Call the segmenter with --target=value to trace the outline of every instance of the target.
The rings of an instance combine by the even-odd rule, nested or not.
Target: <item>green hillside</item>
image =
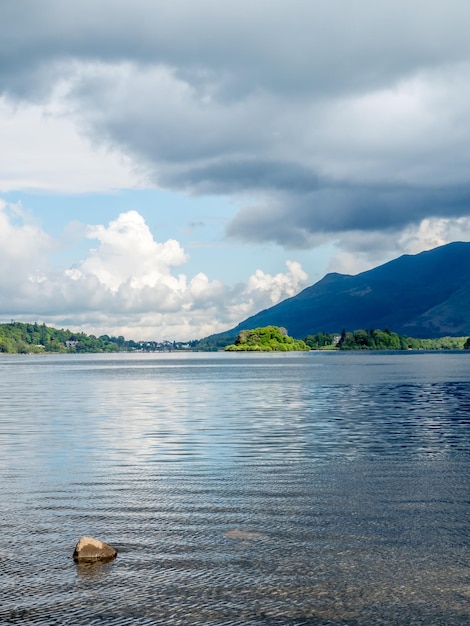
[[[104,335],[98,338],[93,335],[87,335],[83,333],[74,333],[68,330],[58,329],[41,324],[33,323],[10,322],[10,323],[0,324],[0,353],[37,354],[47,352],[62,353],[105,352],[117,352],[123,350],[133,349],[136,344],[125,340],[124,337],[111,337]]]

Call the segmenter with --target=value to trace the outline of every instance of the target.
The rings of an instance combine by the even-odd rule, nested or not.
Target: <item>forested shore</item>
[[[148,352],[182,350],[205,350],[224,349],[228,351],[355,350],[455,350],[470,349],[470,337],[445,337],[434,339],[419,339],[401,335],[389,330],[364,330],[346,331],[336,334],[322,332],[299,339],[289,337],[285,329],[272,326],[241,331],[235,342],[224,346],[205,345],[204,340],[187,342],[165,341],[142,341],[126,340],[123,336],[95,335],[50,327],[44,324],[13,322],[0,324],[0,353],[16,354],[67,353],[98,353],[132,351],[144,351]]]
[[[6,353],[29,354],[52,353],[109,352],[136,349],[139,345],[132,341],[127,341],[122,337],[110,337],[106,335],[98,337],[80,332],[76,333],[69,330],[59,329],[36,323],[31,324],[12,321],[11,323],[0,324],[0,353]]]
[[[400,335],[387,329],[383,330],[374,329],[366,330],[361,329],[350,332],[343,329],[341,334],[318,333],[314,335],[310,335],[305,338],[306,344],[312,349],[366,350],[449,350],[470,349],[470,338],[464,337],[445,337],[429,339],[425,338],[415,338],[404,335]]]

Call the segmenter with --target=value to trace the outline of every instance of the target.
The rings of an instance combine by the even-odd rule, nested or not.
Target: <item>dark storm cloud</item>
[[[459,187],[450,187],[445,189],[381,187],[354,188],[350,187],[322,189],[306,195],[289,195],[280,202],[270,202],[248,207],[239,212],[228,228],[228,235],[254,242],[271,241],[293,248],[309,248],[326,234],[333,238],[343,232],[358,231],[366,232],[383,231],[398,232],[405,227],[417,221],[431,217],[456,218],[470,213],[470,185]]]
[[[246,192],[263,189],[273,191],[278,190],[308,193],[320,187],[319,177],[312,171],[307,168],[295,163],[272,161],[264,161],[254,158],[247,158],[238,160],[227,159],[227,160],[187,169],[183,169],[173,173],[169,173],[163,178],[163,182],[175,188],[183,188],[195,193],[205,194],[210,193],[218,194],[244,191]]]
[[[275,241],[283,245],[307,247],[331,233],[402,228],[428,217],[456,217],[469,215],[470,69],[470,4],[466,1],[442,2],[369,0],[324,2],[255,0],[224,3],[214,0],[111,0],[67,2],[60,0],[20,0],[0,3],[0,93],[20,101],[45,101],[54,94],[61,99],[67,112],[92,141],[119,148],[145,166],[159,186],[196,193],[230,194],[240,199],[247,195],[252,199],[231,223],[228,234],[244,239]]]
[[[416,2],[363,0],[358,2],[331,0],[327,3],[298,0],[292,3],[263,0],[222,3],[216,0],[133,0],[83,0],[79,4],[60,0],[16,0],[2,3],[0,10],[0,50],[6,79],[22,74],[30,76],[45,64],[68,59],[165,64],[173,68],[189,83],[194,84],[216,77],[222,92],[237,94],[259,88],[271,91],[309,93],[347,92],[383,85],[418,68],[431,67],[441,63],[467,60],[469,48],[467,30],[470,8],[466,2]],[[1,86],[8,91],[12,85],[5,79]]]

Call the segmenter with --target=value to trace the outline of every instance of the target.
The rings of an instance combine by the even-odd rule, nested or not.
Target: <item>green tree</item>
[[[285,329],[275,326],[268,326],[266,327],[258,328],[251,330],[241,330],[234,343],[224,347],[226,351],[262,351],[266,352],[275,351],[303,351],[311,349],[303,340],[297,340],[287,335]]]
[[[334,343],[334,335],[326,333],[320,332],[313,335],[308,335],[304,340],[307,345],[312,349],[320,349],[328,347],[332,347]]]

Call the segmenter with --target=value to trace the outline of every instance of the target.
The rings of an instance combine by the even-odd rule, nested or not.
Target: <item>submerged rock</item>
[[[225,537],[230,539],[247,540],[266,540],[267,536],[255,531],[249,531],[237,529],[228,531],[229,532],[225,533]]]
[[[109,545],[99,540],[85,536],[80,538],[75,547],[73,558],[76,562],[83,563],[88,563],[100,561],[109,561],[115,558],[117,554],[117,551]]]

